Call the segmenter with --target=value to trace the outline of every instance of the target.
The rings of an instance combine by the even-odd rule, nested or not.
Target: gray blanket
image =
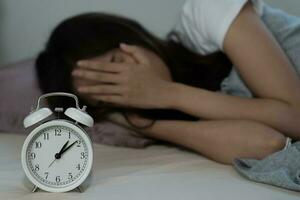
[[[296,142],[286,149],[275,153],[269,156],[262,160],[248,159],[237,159],[234,161],[234,165],[238,172],[245,177],[251,180],[258,182],[269,184],[280,187],[296,191],[300,191],[300,142]]]

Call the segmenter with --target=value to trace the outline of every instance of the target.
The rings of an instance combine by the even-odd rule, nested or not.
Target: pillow
[[[41,91],[38,88],[36,75],[34,69],[34,59],[30,59],[13,64],[5,66],[0,68],[0,89],[1,93],[0,100],[0,131],[11,132],[24,132],[23,124],[23,120],[25,116],[29,114],[31,107],[35,105],[39,96],[41,95]]]
[[[0,131],[2,132],[25,133],[23,126],[23,120],[29,113],[32,107],[35,108],[39,97],[42,93],[39,88],[34,64],[36,59],[29,59],[17,63],[5,66],[0,68],[0,89],[1,93],[0,98]],[[96,122],[93,128],[88,129],[88,131],[94,143],[95,142],[111,145],[129,147],[138,148],[142,148],[153,143],[154,141],[150,139],[135,135],[133,131],[119,125],[106,121],[102,122]],[[42,105],[47,105],[44,101]]]

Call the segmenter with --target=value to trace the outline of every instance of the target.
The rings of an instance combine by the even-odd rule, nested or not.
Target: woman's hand
[[[127,62],[117,63],[103,63],[96,59],[92,60],[79,61],[78,63],[79,67],[73,71],[73,75],[81,78],[98,82],[99,84],[95,85],[78,87],[78,92],[86,95],[88,94],[93,99],[128,107],[143,108],[168,108],[170,87],[172,84],[172,79],[167,67],[159,57],[153,53],[145,49],[139,47],[122,44],[120,46],[122,51],[131,56],[137,62],[125,63]]]

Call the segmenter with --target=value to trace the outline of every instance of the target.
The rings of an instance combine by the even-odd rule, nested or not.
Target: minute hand
[[[76,141],[74,142],[70,145],[64,149],[63,149],[61,153],[60,151],[60,155],[61,155],[67,151],[69,149],[76,143],[78,142]]]
[[[69,141],[69,139],[63,146],[59,152],[58,154],[61,155],[67,145]]]

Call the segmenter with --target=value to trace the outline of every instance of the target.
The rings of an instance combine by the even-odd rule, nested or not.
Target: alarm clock
[[[93,118],[85,112],[86,106],[80,109],[77,96],[69,93],[56,92],[45,94],[39,97],[36,109],[26,116],[23,122],[24,127],[27,128],[36,125],[25,140],[22,149],[21,156],[22,166],[26,176],[34,186],[32,193],[38,188],[49,192],[66,192],[77,188],[81,191],[80,187],[90,174],[93,162],[93,152],[91,139],[81,125],[92,127],[94,123]],[[74,98],[76,107],[67,108],[64,112],[67,119],[54,118],[47,120],[54,113],[48,107],[40,108],[40,104],[41,100],[51,96],[60,96]],[[63,112],[63,108],[55,108],[54,112],[59,112]]]

